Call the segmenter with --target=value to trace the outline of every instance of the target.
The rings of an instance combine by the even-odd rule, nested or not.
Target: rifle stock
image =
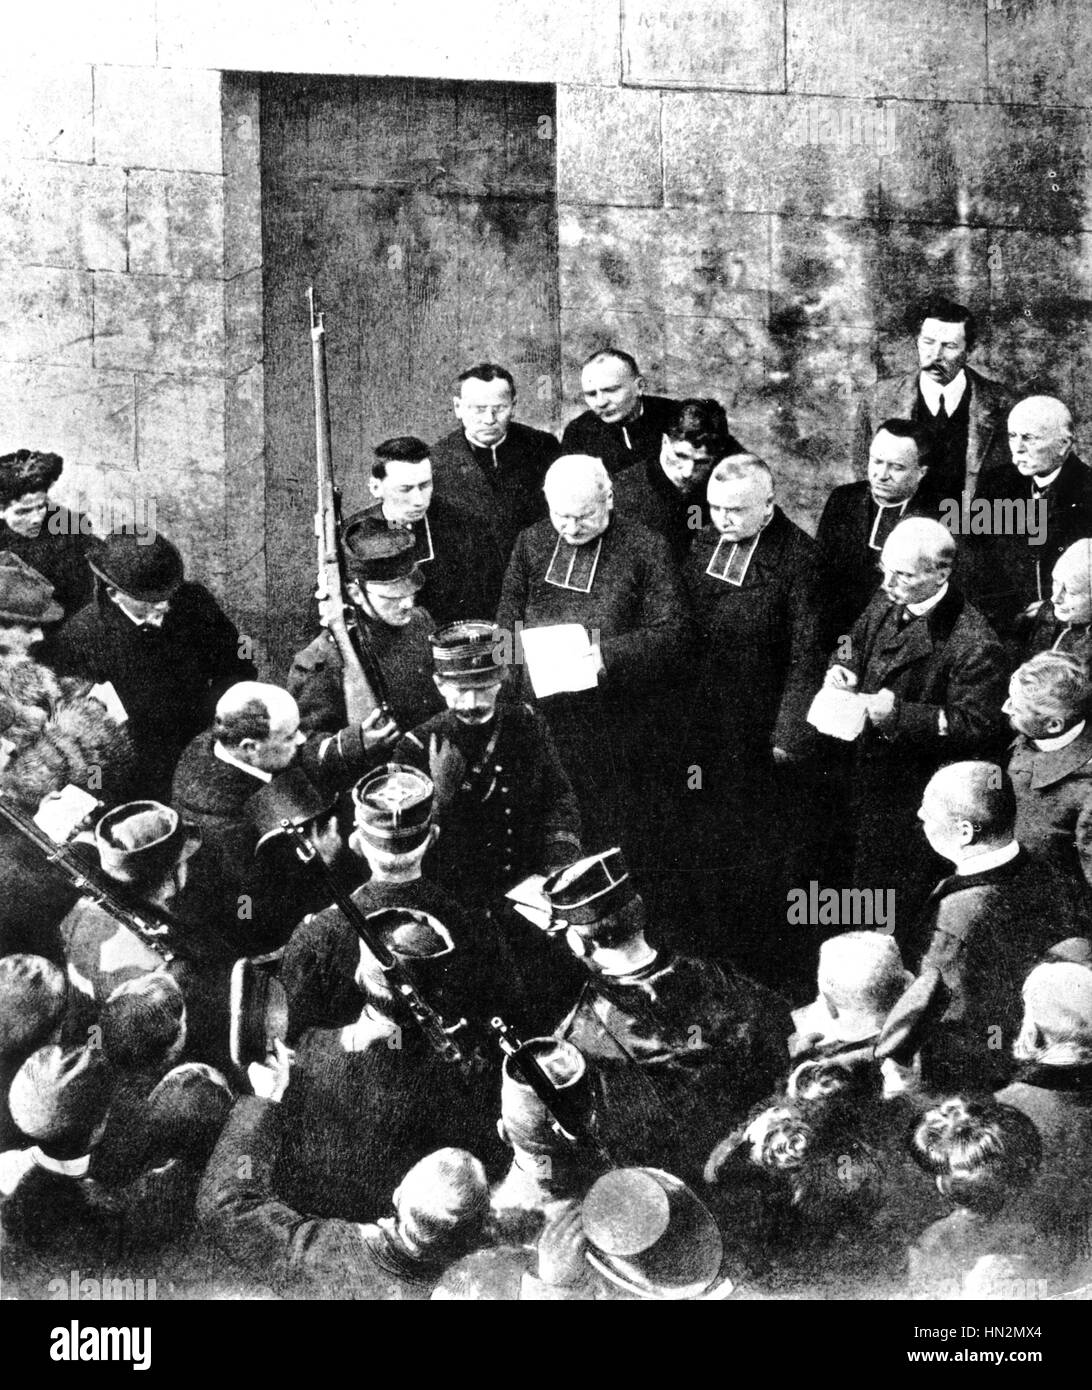
[[[323,315],[315,313],[313,288],[308,289],[311,325],[313,389],[316,433],[317,487],[318,503],[315,518],[315,530],[318,554],[316,596],[321,604],[327,603],[330,614],[328,625],[342,659],[342,683],[348,724],[362,724],[385,705],[379,671],[374,669],[371,679],[366,672],[362,636],[356,623],[348,618],[340,540],[340,498],[334,479]]]

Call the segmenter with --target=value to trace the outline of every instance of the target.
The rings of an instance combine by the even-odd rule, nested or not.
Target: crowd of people
[[[936,295],[915,318],[918,371],[876,384],[856,409],[851,481],[830,493],[814,539],[782,511],[772,468],[735,437],[717,400],[654,397],[629,353],[606,347],[582,366],[584,409],[557,438],[516,421],[516,382],[503,365],[478,363],[455,381],[455,430],[432,445],[407,434],[376,445],[366,507],[341,524],[342,593],[322,592],[309,638],[284,672],[258,671],[252,647],[164,534],[119,526],[102,537],[51,498],[63,460],[28,448],[0,458],[0,1217],[7,1288],[36,1297],[64,1263],[87,1274],[170,1271],[216,1293],[375,1299],[704,1299],[821,1296],[1044,1298],[1092,1288],[1092,475],[1074,451],[1071,413],[1060,399],[1015,392],[968,366],[977,328],[968,308]]]

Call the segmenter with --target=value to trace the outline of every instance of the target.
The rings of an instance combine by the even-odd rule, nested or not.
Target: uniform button
[[[500,789],[503,794],[508,794],[511,789],[507,786],[502,786]]]
[[[507,816],[511,816],[512,812],[510,807],[504,807],[504,814]]]
[[[503,770],[502,766],[499,762],[494,765],[495,771],[499,773]]]

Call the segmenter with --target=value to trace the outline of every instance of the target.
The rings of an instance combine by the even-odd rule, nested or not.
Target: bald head
[[[923,795],[919,816],[926,837],[935,851],[957,864],[980,853],[1009,844],[1013,838],[1016,813],[1015,793],[1009,777],[999,765],[981,761],[966,761],[949,765],[939,770],[929,782]]]
[[[949,579],[956,554],[956,543],[949,531],[938,522],[921,516],[903,520],[894,528],[883,547],[880,562],[884,576],[882,588],[894,602],[905,604],[923,603],[934,597]]]
[[[547,470],[543,484],[552,523],[562,539],[573,545],[584,545],[602,534],[608,525],[613,504],[613,489],[609,475],[601,460],[587,455],[562,455]]]
[[[306,741],[299,728],[300,716],[296,701],[288,692],[275,685],[248,681],[231,686],[217,703],[214,732],[217,744],[238,760],[263,771],[276,772],[290,765],[299,746]]]
[[[1055,616],[1064,623],[1082,625],[1092,622],[1092,539],[1081,539],[1066,549],[1056,563],[1052,573],[1052,600]]]
[[[453,1258],[478,1244],[489,1210],[489,1187],[482,1163],[468,1151],[456,1148],[445,1148],[427,1155],[409,1170],[393,1196],[400,1235],[414,1252],[443,1253]]]
[[[1060,467],[1070,452],[1073,436],[1072,418],[1069,409],[1058,399],[1046,396],[1031,396],[1017,403],[1008,416],[1008,439],[1014,465],[1024,477],[1040,477],[1050,475]]]

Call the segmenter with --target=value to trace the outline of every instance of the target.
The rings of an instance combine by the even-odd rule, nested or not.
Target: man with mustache
[[[976,320],[968,308],[939,295],[928,298],[919,306],[915,318],[918,371],[879,381],[858,405],[853,438],[853,460],[858,477],[864,474],[877,423],[892,417],[908,419],[916,424],[926,440],[925,460],[929,469],[928,494],[935,499],[971,500],[977,493],[979,476],[1007,463],[1006,418],[1013,404],[1013,393],[1004,385],[986,377],[967,364],[977,338]]]

